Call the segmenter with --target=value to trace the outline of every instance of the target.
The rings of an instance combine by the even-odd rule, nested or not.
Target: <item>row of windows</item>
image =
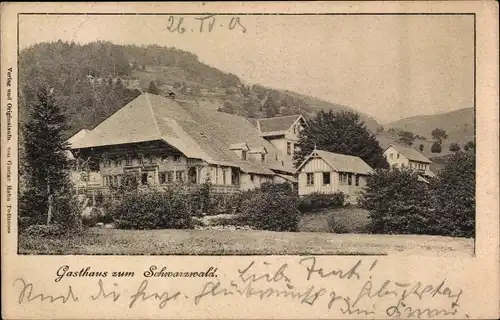
[[[390,159],[394,160],[394,153],[390,153],[390,155],[389,153]],[[398,152],[397,154],[397,159],[401,158],[400,157],[400,155]]]
[[[181,182],[185,181],[185,171],[167,171],[165,172],[159,172],[159,183],[162,184],[174,182],[174,181]],[[116,186],[121,185],[123,175],[108,175],[103,177],[104,186]],[[141,184],[144,185],[150,184],[155,182],[155,172],[143,172],[140,177],[141,179]]]
[[[342,185],[352,185],[353,179],[354,175],[355,185],[359,187],[359,175],[355,175],[351,173],[339,173],[339,184]],[[331,183],[331,173],[329,172],[323,172],[322,175],[323,180],[322,183],[324,185],[330,185]],[[307,186],[311,186],[315,184],[315,177],[314,173],[308,173],[306,174]]]
[[[425,170],[426,168],[426,164],[416,163],[414,163],[410,162],[410,168],[415,168],[421,170]]]
[[[122,160],[113,160],[107,159],[103,161],[103,167],[111,167],[128,166],[133,165],[134,162],[141,164],[153,164],[157,163],[158,158],[155,156],[148,157],[144,157],[134,158],[130,157]],[[163,164],[167,162],[172,158],[173,163],[181,163],[181,155],[175,155],[173,156],[162,156],[160,160]]]

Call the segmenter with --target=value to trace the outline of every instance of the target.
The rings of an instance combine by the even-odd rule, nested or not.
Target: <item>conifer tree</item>
[[[29,120],[23,128],[24,148],[23,161],[23,188],[20,203],[20,216],[28,219],[30,224],[51,224],[54,207],[55,196],[60,193],[71,192],[68,171],[70,163],[67,156],[68,144],[64,139],[64,133],[67,128],[65,118],[55,100],[53,90],[45,85],[40,87],[37,93],[37,99],[31,106],[31,115]]]

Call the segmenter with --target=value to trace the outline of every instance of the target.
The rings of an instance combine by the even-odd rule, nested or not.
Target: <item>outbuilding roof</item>
[[[374,170],[370,166],[359,157],[355,156],[336,153],[320,150],[314,150],[303,162],[298,168],[297,171],[298,171],[312,158],[318,157],[322,159],[334,170],[338,172],[347,172],[361,174],[371,174]]]
[[[419,151],[413,148],[394,144],[391,144],[386,150],[390,148],[391,147],[395,149],[399,152],[405,157],[409,160],[424,163],[434,163],[419,152]]]

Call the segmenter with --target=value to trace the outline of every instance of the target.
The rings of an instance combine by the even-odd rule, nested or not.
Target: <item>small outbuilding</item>
[[[350,202],[355,202],[362,189],[366,184],[367,176],[375,171],[365,162],[360,157],[318,150],[314,150],[302,163],[297,169],[298,183],[298,190],[299,196],[315,193],[319,193],[332,194],[338,192],[342,192],[347,195]]]

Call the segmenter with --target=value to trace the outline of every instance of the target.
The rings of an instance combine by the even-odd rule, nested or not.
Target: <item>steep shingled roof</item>
[[[374,171],[367,163],[363,161],[360,157],[342,154],[329,152],[321,150],[314,150],[303,162],[298,168],[297,171],[311,158],[317,156],[323,159],[333,169],[338,172],[349,172],[361,174],[369,174]]]
[[[263,134],[268,133],[274,133],[285,132],[290,129],[290,128],[298,119],[302,115],[292,115],[288,116],[284,116],[258,119],[258,127]]]
[[[227,165],[239,167],[245,172],[250,172],[264,174],[274,174],[270,169],[275,169],[287,172],[293,172],[293,165],[287,161],[282,165],[279,152],[271,143],[260,137],[260,132],[246,118],[200,107],[196,102],[179,101],[148,93],[144,93],[123,107],[100,124],[74,145],[73,149],[149,141],[162,140],[176,148],[190,158],[202,159],[210,163]],[[245,143],[251,148],[265,148],[272,155],[266,163],[261,163],[259,159],[241,160],[234,151],[230,150],[230,146],[239,143]],[[278,154],[278,161],[275,161],[274,154]]]
[[[402,154],[408,159],[414,161],[425,163],[433,163],[433,162],[424,156],[417,150],[413,148],[394,144],[391,144],[386,150],[391,147],[392,147]]]

